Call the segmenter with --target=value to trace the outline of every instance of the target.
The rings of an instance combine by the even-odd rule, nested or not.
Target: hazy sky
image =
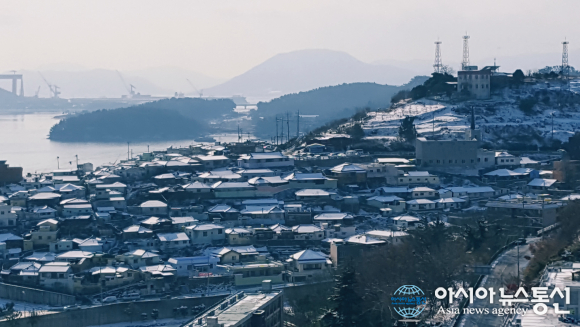
[[[21,69],[35,69],[43,65],[58,63],[74,64],[89,68],[106,68],[128,70],[159,66],[177,66],[224,78],[235,76],[278,53],[311,48],[320,48],[344,51],[366,62],[389,59],[398,60],[433,60],[434,42],[438,36],[443,42],[443,61],[461,62],[461,37],[467,30],[471,37],[471,62],[477,64],[478,59],[519,55],[532,52],[541,53],[561,52],[561,40],[567,35],[571,49],[580,47],[580,21],[577,17],[580,7],[578,0],[363,0],[350,1],[344,0],[210,0],[206,1],[150,0],[84,0],[16,1],[2,0],[0,4],[0,70]]]

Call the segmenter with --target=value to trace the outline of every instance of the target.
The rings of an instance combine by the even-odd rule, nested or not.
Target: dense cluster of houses
[[[95,294],[102,291],[131,286],[142,295],[167,293],[185,286],[203,284],[210,280],[240,286],[260,285],[265,278],[275,283],[323,280],[329,277],[333,267],[369,248],[404,242],[409,230],[422,226],[429,214],[434,213],[445,220],[446,215],[478,209],[538,217],[534,223],[545,227],[555,222],[555,214],[568,200],[575,199],[575,195],[563,194],[561,201],[552,198],[558,184],[549,171],[522,164],[520,159],[509,166],[500,164],[476,184],[462,180],[458,186],[455,177],[416,170],[412,160],[400,158],[380,158],[362,163],[349,163],[346,155],[342,163],[317,167],[295,164],[296,157],[258,147],[256,152],[234,156],[226,146],[218,145],[193,146],[140,154],[137,158],[93,169],[92,164],[82,164],[73,169],[59,169],[47,174],[28,174],[22,181],[0,187],[0,257],[2,261],[1,278],[5,282],[75,294]],[[308,147],[309,152],[322,153],[318,144]]]

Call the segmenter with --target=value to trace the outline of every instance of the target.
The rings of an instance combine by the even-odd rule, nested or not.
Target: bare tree
[[[449,74],[450,75],[454,75],[455,73],[455,71],[451,66],[447,65],[443,65],[441,68],[441,73]]]

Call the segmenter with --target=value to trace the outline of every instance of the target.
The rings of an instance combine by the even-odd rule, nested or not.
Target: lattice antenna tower
[[[562,75],[567,77],[568,81],[569,79],[569,71],[570,73],[568,58],[568,46],[569,42],[565,40],[566,41],[562,42],[563,46],[562,59]]]
[[[442,43],[441,41],[437,40],[435,43],[436,47],[435,52],[435,59],[433,67],[434,67],[434,72],[437,73],[442,73],[443,68],[441,56],[441,51],[440,46]]]
[[[470,65],[469,58],[469,46],[468,41],[470,37],[468,35],[464,35],[466,36],[463,36],[463,53],[462,70],[466,70],[469,65]]]

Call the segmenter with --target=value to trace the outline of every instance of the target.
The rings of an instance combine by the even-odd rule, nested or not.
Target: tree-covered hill
[[[178,99],[172,98],[125,108],[106,110],[100,110],[65,118],[51,128],[49,138],[56,141],[75,142],[124,142],[190,139],[203,135],[207,130],[206,126],[208,120],[219,118],[223,115],[230,113],[235,108],[235,104],[230,100],[211,100],[187,98]]]

